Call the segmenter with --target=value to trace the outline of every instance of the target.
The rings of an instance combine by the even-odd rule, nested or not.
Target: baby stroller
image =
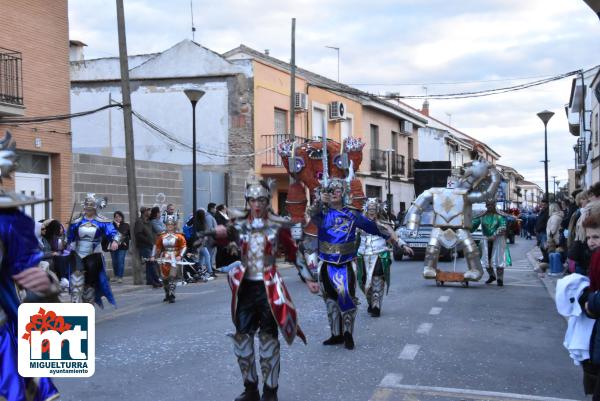
[[[206,266],[202,265],[198,262],[198,258],[196,254],[190,253],[186,253],[182,260],[189,262],[193,262],[193,265],[185,265],[183,271],[183,278],[186,283],[206,282],[213,278],[210,275]]]

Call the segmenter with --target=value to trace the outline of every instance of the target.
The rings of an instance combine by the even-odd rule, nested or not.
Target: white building
[[[599,116],[598,96],[596,92],[600,79],[598,75],[600,71],[599,66],[585,71],[577,77],[573,79],[569,101],[565,108],[568,120],[569,132],[578,139],[574,145],[575,159],[575,187],[587,189],[594,183],[600,180],[600,151],[598,134]]]
[[[501,156],[486,144],[449,125],[444,123],[430,115],[429,102],[426,100],[421,111],[427,118],[427,126],[418,130],[418,161],[450,161],[453,168],[461,166],[473,160],[474,156],[476,155],[495,164]]]
[[[183,91],[189,87],[206,92],[196,105],[198,185],[197,183],[198,206],[206,206],[207,201],[226,202],[232,205],[239,205],[242,195],[240,189],[251,165],[245,158],[227,158],[228,154],[247,154],[253,152],[251,107],[248,91],[248,78],[251,74],[251,68],[242,62],[231,63],[220,55],[190,40],[185,40],[160,53],[130,56],[129,61],[134,130],[135,157],[146,170],[137,175],[149,179],[140,189],[150,200],[139,199],[148,206],[153,204],[155,196],[168,203],[164,189],[176,191],[178,187],[184,192],[170,196],[183,204],[177,205],[187,212],[191,212],[192,114],[191,103]],[[71,45],[76,47],[71,53],[75,60],[71,62],[71,105],[73,113],[94,109],[121,101],[121,91],[119,57],[84,60],[81,55],[83,43],[72,41]],[[125,156],[123,117],[121,108],[112,108],[85,117],[72,119],[73,153],[123,160]],[[122,183],[91,176],[88,170],[85,175],[75,172],[75,192],[89,192],[94,184],[101,185],[94,192],[114,194],[117,201],[125,206],[127,202],[122,202],[123,188],[110,185]],[[161,164],[180,166],[180,177],[161,175]],[[180,180],[178,186],[172,187],[172,182]],[[145,119],[156,128],[141,120]]]

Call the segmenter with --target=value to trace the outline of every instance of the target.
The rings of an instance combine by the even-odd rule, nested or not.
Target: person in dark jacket
[[[548,260],[547,241],[546,228],[549,217],[547,202],[543,201],[541,203],[541,209],[538,214],[535,225],[535,232],[538,245],[542,253],[542,260],[540,264],[540,269],[545,270],[548,266]]]
[[[155,240],[155,236],[150,219],[150,213],[151,209],[142,206],[140,209],[140,217],[135,223],[134,228],[134,232],[136,243],[140,258],[145,259],[146,261],[146,284],[151,285],[155,288],[161,287],[161,284],[158,278],[157,267],[156,263],[149,261],[152,255],[152,250]]]
[[[122,284],[125,266],[125,258],[129,247],[130,237],[131,239],[130,227],[128,223],[124,222],[124,215],[120,210],[113,213],[113,224],[116,230],[120,233],[122,238],[116,251],[111,251],[112,265],[115,278],[113,279]]]

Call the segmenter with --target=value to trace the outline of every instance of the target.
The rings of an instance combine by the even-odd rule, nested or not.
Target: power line
[[[530,79],[537,79],[553,77],[550,75],[539,75],[537,76],[520,77],[508,78],[503,78],[483,80],[456,81],[450,82],[431,82],[413,83],[409,82],[393,83],[350,83],[347,85],[358,86],[421,86],[444,85],[450,85],[471,84],[480,83],[499,82],[516,81]]]
[[[576,75],[581,74],[582,70],[576,70],[543,79],[512,86],[496,88],[478,91],[474,91],[453,93],[418,95],[399,95],[401,94],[385,95],[373,94],[356,89],[349,86],[339,87],[323,84],[311,84],[313,86],[340,93],[344,93],[362,97],[366,96],[371,98],[382,99],[423,99],[432,98],[444,100],[454,99],[473,98],[493,95],[521,90],[553,82]]]
[[[90,110],[74,113],[58,115],[47,116],[33,117],[18,117],[14,118],[0,119],[0,124],[30,124],[43,123],[64,120],[85,116],[99,112],[109,108],[117,107],[121,107],[121,103],[117,104],[112,104],[106,105],[96,109]]]

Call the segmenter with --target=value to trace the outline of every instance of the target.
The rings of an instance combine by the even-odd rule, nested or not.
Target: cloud
[[[298,66],[335,79],[337,72],[337,54],[325,45],[340,46],[340,75],[343,82],[361,84],[385,83],[390,85],[361,85],[356,87],[376,93],[424,94],[421,83],[428,83],[428,93],[453,93],[513,85],[531,80],[597,64],[600,51],[600,23],[583,1],[545,0],[428,0],[325,0],[300,0],[292,2],[261,0],[250,2],[237,0],[203,1],[193,0],[196,41],[217,52],[224,52],[242,43],[259,50],[270,49],[272,55],[286,61],[290,56],[290,20],[297,17],[296,40]],[[532,181],[543,181],[543,126],[535,113],[548,108],[556,113],[549,125],[549,154],[551,175],[566,177],[566,169],[572,166],[574,137],[569,134],[563,107],[570,94],[570,79],[505,95],[458,100],[431,100],[432,115],[447,122],[449,112],[455,127],[485,142],[502,154],[501,164],[511,165]],[[128,0],[125,4],[129,54],[161,51],[186,38],[191,38],[190,0],[172,0],[168,2]],[[118,55],[115,4],[99,0],[70,0],[69,5],[70,37],[87,43],[86,58]],[[527,79],[442,85],[441,82],[484,81],[532,76]],[[407,102],[420,109],[421,100]]]

